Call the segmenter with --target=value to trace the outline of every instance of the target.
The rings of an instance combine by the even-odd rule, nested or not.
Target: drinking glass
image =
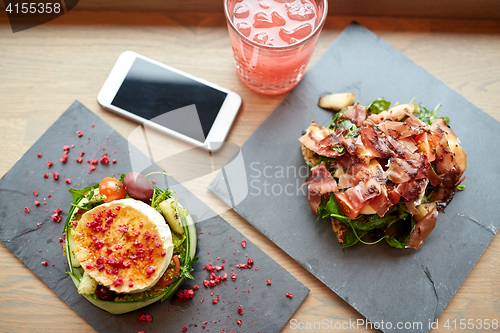
[[[239,77],[249,88],[260,93],[271,95],[281,94],[289,91],[300,81],[304,74],[307,65],[311,57],[318,39],[321,30],[327,17],[328,5],[328,0],[311,0],[316,6],[316,12],[315,25],[311,33],[305,38],[291,45],[279,46],[262,45],[243,35],[236,27],[233,21],[233,14],[234,6],[242,0],[224,0],[224,8],[231,42],[235,60],[236,70]]]

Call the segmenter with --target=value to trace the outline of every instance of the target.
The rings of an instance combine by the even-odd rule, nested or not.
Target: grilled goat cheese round
[[[76,256],[87,273],[100,284],[105,286],[118,293],[137,293],[148,289],[155,285],[167,269],[173,253],[173,245],[170,229],[164,218],[153,208],[144,202],[133,199],[122,199],[103,204],[85,213],[77,225],[74,236]]]

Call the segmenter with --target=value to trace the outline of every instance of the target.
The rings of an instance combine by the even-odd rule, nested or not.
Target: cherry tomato
[[[342,211],[347,217],[351,219],[354,219],[358,216],[361,209],[361,208],[355,211],[351,203],[344,192],[336,192],[335,194],[335,198],[337,202],[337,203]]]
[[[99,190],[100,194],[102,194],[106,196],[105,202],[107,203],[116,200],[122,199],[126,197],[126,193],[125,189],[120,181],[112,177],[106,177],[99,183]]]
[[[157,283],[157,285],[164,286],[168,286],[174,282],[173,277],[177,277],[179,275],[180,269],[180,262],[177,255],[174,255],[171,261],[169,266],[163,275]],[[172,265],[173,263],[176,267],[171,267]]]
[[[436,159],[435,150],[436,145],[432,136],[426,132],[423,132],[415,137],[414,140],[420,152],[424,153],[426,156],[429,162],[431,162],[435,160]]]

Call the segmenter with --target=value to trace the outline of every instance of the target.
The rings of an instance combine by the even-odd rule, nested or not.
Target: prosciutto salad
[[[311,166],[310,176],[306,181],[309,205],[320,217],[330,219],[338,240],[344,248],[357,243],[374,244],[384,239],[390,246],[398,248],[419,248],[435,227],[438,215],[452,198],[456,190],[464,189],[462,183],[467,162],[467,154],[461,147],[458,137],[448,125],[449,119],[437,116],[440,105],[431,110],[414,103],[391,106],[391,101],[377,100],[366,106],[358,104],[344,108],[335,114],[330,124],[326,127],[313,121],[300,139],[305,162]]]

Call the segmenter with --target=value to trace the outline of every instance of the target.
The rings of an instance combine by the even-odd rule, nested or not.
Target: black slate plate
[[[128,145],[128,141],[78,102],[75,102],[28,151],[0,181],[0,241],[7,247],[82,317],[99,332],[158,332],[162,331],[181,332],[183,327],[188,327],[188,331],[202,331],[202,326],[211,331],[258,332],[279,332],[308,294],[309,290],[257,247],[248,241],[245,249],[240,243],[245,237],[218,216],[201,221],[196,225],[199,232],[197,255],[201,257],[194,266],[194,281],[184,282],[180,289],[192,288],[196,284],[200,286],[193,299],[182,303],[175,295],[162,303],[158,302],[152,305],[125,315],[113,316],[92,305],[79,294],[69,276],[65,273],[69,269],[59,241],[71,200],[68,190],[71,186],[81,187],[99,182],[105,176],[118,175],[131,171],[130,158],[150,166],[150,160],[141,153]],[[211,288],[205,288],[202,282],[209,279],[209,273],[201,268],[207,264],[222,265],[222,259],[226,268],[217,273],[221,275],[225,272],[230,276],[232,267],[238,278]],[[215,215],[193,195],[170,179],[171,185],[175,185],[177,191],[175,195],[188,210]],[[110,160],[116,159],[117,163],[108,165],[98,164],[96,170],[88,174],[90,166],[85,160],[101,158],[104,151],[109,152]],[[68,161],[64,165],[60,162],[63,145],[76,145],[70,150]],[[58,206],[63,210],[63,220],[59,223],[53,222],[50,216]],[[247,262],[247,256],[255,261],[252,269],[238,269],[235,265]],[[141,313],[152,315],[153,322],[136,322]],[[83,165],[76,162],[81,150],[85,151]],[[156,176],[157,186],[164,188],[164,179]],[[59,172],[59,183],[53,179],[52,172]],[[214,305],[211,300],[219,295],[219,302]],[[47,161],[51,161],[55,164],[47,170]],[[237,310],[240,305],[243,310],[243,315],[238,314]],[[285,296],[289,292],[293,294],[292,300]],[[47,180],[42,176],[46,172],[50,174]],[[271,279],[272,285],[266,285],[266,279]],[[79,130],[83,132],[83,137],[76,136]],[[49,266],[42,266],[41,261],[47,261]],[[153,165],[146,172],[159,168]],[[38,207],[34,205],[35,199],[41,203]],[[34,196],[32,190],[38,190],[38,196]],[[66,177],[71,180],[71,185],[65,182]],[[24,210],[25,206],[29,208],[29,215]],[[200,216],[192,215],[195,222]],[[241,326],[237,324],[237,319],[242,321]],[[40,151],[43,158],[36,157]]]
[[[384,332],[396,332],[396,322],[408,323],[419,322],[423,325],[409,331],[428,332],[430,323],[438,318],[500,227],[497,211],[500,196],[498,158],[500,154],[500,124],[478,108],[365,28],[357,24],[350,24],[304,78],[241,148],[248,176],[244,185],[248,185],[249,195],[233,209],[373,323],[390,322],[392,327],[384,326]],[[299,138],[312,120],[327,126],[333,114],[316,106],[319,96],[331,92],[353,92],[361,103],[366,105],[373,100],[382,97],[389,101],[406,103],[413,98],[430,108],[441,102],[440,116],[448,116],[468,155],[465,185],[467,190],[457,193],[444,214],[439,215],[436,228],[420,250],[400,250],[391,248],[383,242],[372,246],[358,244],[350,248],[342,249],[337,242],[329,222],[321,221],[315,226],[316,216],[309,207],[305,194],[305,187],[300,188],[308,173],[300,151]],[[230,202],[220,173],[208,187],[226,203]]]

